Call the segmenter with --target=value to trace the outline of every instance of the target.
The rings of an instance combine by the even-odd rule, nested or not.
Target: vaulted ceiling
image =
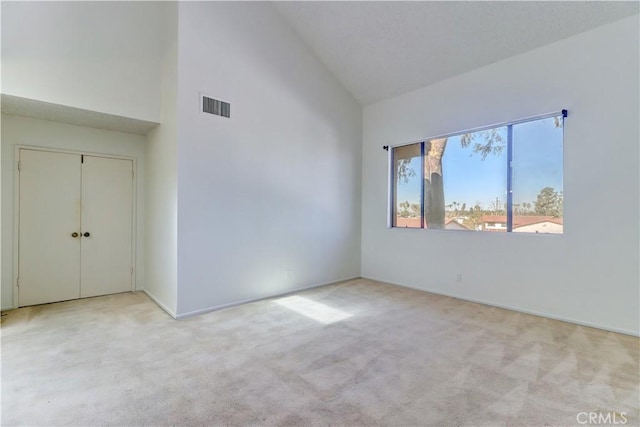
[[[275,2],[275,7],[350,93],[363,105],[374,103],[454,76],[638,13],[639,2],[514,1],[508,2],[496,1],[355,2]]]

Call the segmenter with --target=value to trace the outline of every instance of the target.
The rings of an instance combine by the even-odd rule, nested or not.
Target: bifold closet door
[[[19,264],[18,268],[19,306],[24,306],[80,298],[80,260],[81,240],[79,235],[81,220],[81,155],[21,149],[19,155]]]
[[[84,155],[82,166],[82,194],[81,283],[81,297],[88,297],[128,291],[132,291],[132,244],[133,162],[129,160],[98,157]]]

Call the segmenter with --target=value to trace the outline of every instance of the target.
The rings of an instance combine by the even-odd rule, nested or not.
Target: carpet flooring
[[[128,293],[18,309],[2,317],[1,425],[91,426],[96,425],[141,426],[179,425],[246,426],[557,426],[582,425],[590,413],[631,426],[639,423],[639,338],[632,337],[403,288],[364,279],[359,279],[310,290],[286,297],[269,299],[177,321],[165,314],[144,293]]]

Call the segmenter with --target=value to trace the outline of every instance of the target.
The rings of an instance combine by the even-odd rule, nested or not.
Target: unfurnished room
[[[1,1],[1,276],[0,423],[4,426],[640,426],[640,3],[636,1],[291,1],[287,2],[147,1]]]

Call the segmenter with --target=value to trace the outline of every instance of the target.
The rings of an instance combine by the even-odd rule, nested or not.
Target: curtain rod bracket
[[[384,145],[386,146],[383,146],[383,150],[388,151],[389,150],[389,146],[388,145]]]
[[[563,109],[562,111],[562,115],[565,119],[568,115],[568,111],[565,109]]]

